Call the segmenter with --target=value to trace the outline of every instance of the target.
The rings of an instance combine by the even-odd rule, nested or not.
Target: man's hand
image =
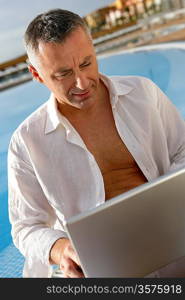
[[[56,264],[58,264],[63,273],[64,277],[67,278],[80,278],[84,277],[84,275],[80,267],[80,263],[78,259],[77,255],[73,248],[69,239],[65,238],[60,238],[62,239],[57,240],[51,249],[50,256],[50,262]]]

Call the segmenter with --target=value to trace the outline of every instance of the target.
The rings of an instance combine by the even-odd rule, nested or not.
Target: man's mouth
[[[75,98],[83,99],[89,96],[90,92],[88,91],[84,91],[86,92],[77,93],[73,93],[73,96],[75,96]]]

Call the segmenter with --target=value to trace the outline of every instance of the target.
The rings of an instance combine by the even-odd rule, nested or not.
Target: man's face
[[[68,36],[63,43],[48,43],[40,42],[39,46],[39,50],[37,58],[37,66],[29,68],[35,78],[45,84],[54,94],[58,102],[59,103],[66,107],[84,109],[91,107],[96,101],[99,89],[99,76],[96,56],[92,42],[82,28],[78,28]]]

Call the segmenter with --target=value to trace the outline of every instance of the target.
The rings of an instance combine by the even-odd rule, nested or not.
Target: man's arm
[[[157,88],[158,106],[163,124],[164,129],[166,137],[168,147],[169,157],[171,164],[169,172],[177,170],[185,167],[185,122],[182,117],[181,115],[175,106],[159,88]]]
[[[82,277],[84,273],[80,272],[78,259],[68,239],[65,231],[53,229],[57,218],[55,211],[50,205],[44,194],[35,174],[28,157],[26,155],[23,144],[18,140],[13,137],[10,144],[8,154],[8,175],[9,197],[9,213],[10,221],[12,224],[12,235],[14,243],[24,256],[28,258],[28,256],[33,265],[35,261],[39,261],[49,267],[52,264],[58,264],[66,277]]]
[[[48,267],[50,266],[49,257],[49,253],[52,246],[58,238],[67,237],[67,236],[64,230],[57,230],[54,227],[57,217],[55,212],[47,200],[39,183],[29,160],[29,157],[26,156],[24,146],[19,138],[12,139],[10,144],[8,154],[8,182],[9,204],[9,216],[12,227],[12,231],[11,231],[13,240],[16,246],[24,256],[28,259],[30,264],[34,265],[35,261],[40,261],[40,263]]]

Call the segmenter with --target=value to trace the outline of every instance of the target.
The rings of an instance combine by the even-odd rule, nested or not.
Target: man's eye
[[[61,78],[66,76],[68,74],[66,73],[64,74],[56,75],[56,78]]]
[[[89,66],[91,63],[89,62],[87,63],[85,63],[81,65],[82,68],[85,67]]]
[[[71,74],[70,70],[69,72],[62,73],[54,76],[58,79],[65,77],[66,77],[66,76]]]

